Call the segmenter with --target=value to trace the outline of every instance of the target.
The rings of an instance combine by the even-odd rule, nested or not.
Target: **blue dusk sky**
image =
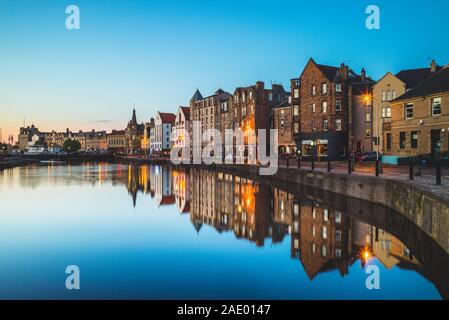
[[[449,64],[449,22],[446,15],[449,10],[449,0],[394,0],[302,1],[228,0],[224,1],[200,0],[161,0],[157,1],[79,0],[64,1],[54,0],[0,0],[0,126],[3,132],[3,141],[10,134],[16,135],[25,118],[27,124],[33,123],[42,130],[79,130],[125,128],[135,102],[139,121],[146,121],[158,111],[176,112],[178,105],[186,105],[197,87],[207,96],[219,88],[232,92],[235,87],[252,84],[258,80],[281,83],[288,88],[290,79],[299,76],[305,64],[310,57],[323,64],[338,65],[344,61],[357,72],[364,66],[370,76],[377,79],[388,71],[396,72],[405,68],[427,67],[432,57],[441,65]],[[365,27],[366,9],[372,3],[380,8],[381,30],[369,30]],[[80,8],[80,30],[65,29],[66,7],[72,3]]]

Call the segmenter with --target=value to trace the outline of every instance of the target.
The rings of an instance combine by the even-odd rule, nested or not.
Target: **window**
[[[299,116],[299,106],[297,105],[296,104],[293,108],[293,115],[295,116]]]
[[[273,101],[273,93],[271,92],[269,92],[269,100],[270,102]]]
[[[323,129],[324,131],[328,131],[328,121],[326,118],[323,122]]]
[[[342,101],[341,100],[337,100],[335,101],[336,111],[341,111],[342,103]]]
[[[432,116],[437,116],[441,115],[441,98],[436,98],[432,99]]]
[[[370,138],[371,136],[371,129],[367,129],[366,128],[365,133],[366,138]]]
[[[396,99],[396,90],[393,90],[392,93],[392,98],[393,100]]]
[[[326,222],[328,222],[329,218],[329,211],[328,209],[324,209],[323,212],[323,220]]]
[[[335,257],[337,258],[341,258],[342,254],[342,250],[340,249],[336,249],[335,252]]]
[[[294,90],[294,98],[299,98],[299,90],[300,89],[296,88]]]
[[[411,134],[411,148],[415,148],[414,149],[418,148],[418,132],[416,131],[412,131]]]
[[[281,120],[280,125],[281,128],[284,128],[285,124],[285,120]]]
[[[249,93],[249,99],[252,99],[253,97],[253,93],[251,90]]]
[[[326,246],[323,245],[322,248],[322,256],[325,257],[327,256],[327,250]]]
[[[317,112],[316,111],[316,105],[314,102],[312,105],[312,109],[311,107],[313,113]]]
[[[405,109],[405,119],[412,119],[413,117],[413,104],[406,104]]]
[[[324,101],[322,103],[322,111],[323,113],[327,113],[327,103],[328,102]]]
[[[335,212],[335,222],[337,223],[341,223],[342,218],[342,214],[339,212]]]
[[[295,134],[299,133],[299,124],[298,123],[294,123],[293,128]]]
[[[316,86],[312,86],[312,95],[316,95]]]
[[[387,138],[386,136],[387,142],[387,149],[390,150],[391,150],[392,142],[392,138],[391,133],[387,133]]]
[[[382,94],[381,101],[386,101],[386,91],[382,91]]]
[[[336,131],[341,131],[342,129],[342,124],[341,119],[336,119],[335,123],[335,127]]]
[[[400,132],[399,143],[399,145],[401,149],[405,149],[406,147],[406,133],[404,132]]]
[[[386,95],[386,97],[387,101],[391,101],[392,99],[392,92],[391,90],[387,90]]]
[[[314,122],[312,122],[312,131],[315,131],[316,130],[316,126]]]
[[[371,122],[371,113],[369,112],[367,112],[365,118],[366,122]]]
[[[327,85],[328,84],[324,83],[322,85],[322,94],[327,94]]]
[[[322,237],[325,241],[327,238],[327,227],[323,227],[322,230]]]
[[[391,107],[389,106],[384,106],[382,109],[382,118],[391,118]]]
[[[335,87],[336,92],[340,93],[341,91],[342,93],[342,88],[341,84],[336,84]]]
[[[342,238],[342,234],[341,230],[336,230],[335,237],[335,238],[337,242],[341,242]]]

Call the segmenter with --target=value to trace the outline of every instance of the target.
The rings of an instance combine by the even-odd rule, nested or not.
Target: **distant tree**
[[[63,145],[64,152],[65,150],[68,154],[69,153],[75,152],[81,149],[81,145],[79,141],[70,139],[66,139]]]

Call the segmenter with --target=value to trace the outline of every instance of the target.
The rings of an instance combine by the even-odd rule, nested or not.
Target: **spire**
[[[199,89],[197,89],[190,101],[191,102],[195,102],[203,99],[203,97],[200,92]]]
[[[135,107],[133,110],[133,113],[131,121],[133,124],[137,124],[136,113]]]

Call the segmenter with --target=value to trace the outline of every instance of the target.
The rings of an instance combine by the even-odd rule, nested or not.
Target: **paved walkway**
[[[422,176],[415,176],[413,181],[410,181],[409,176],[409,167],[400,166],[383,165],[383,173],[379,176],[382,178],[400,180],[408,183],[428,192],[430,192],[449,201],[449,168],[442,168],[442,185],[436,185],[436,168],[422,168]],[[351,174],[375,177],[375,164],[356,164],[355,171]],[[331,172],[346,174],[348,174],[348,166],[347,162],[333,162],[331,168]],[[315,162],[315,171],[327,172],[327,162]],[[301,164],[301,169],[307,170],[311,170],[311,163],[302,161]],[[290,160],[289,168],[297,168],[297,160]],[[287,167],[285,160],[279,162],[279,167]],[[418,170],[416,165],[414,169],[415,174]]]

